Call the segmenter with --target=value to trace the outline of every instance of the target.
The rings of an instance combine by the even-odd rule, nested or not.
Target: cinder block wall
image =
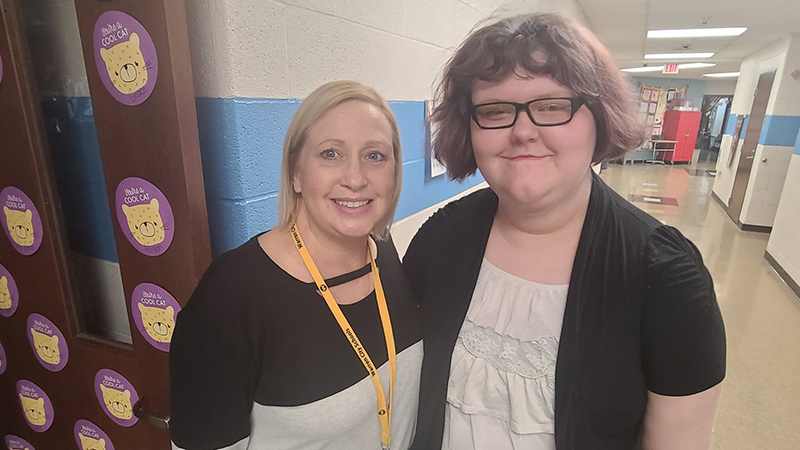
[[[540,10],[557,10],[586,23],[575,0],[554,1],[520,0],[402,0],[284,0],[202,0],[187,2],[193,68],[213,251],[215,256],[274,226],[277,214],[277,194],[283,138],[292,115],[302,98],[327,81],[350,78],[376,88],[386,97],[398,119],[402,136],[404,173],[403,192],[395,220],[405,218],[483,181],[479,175],[461,183],[447,182],[445,175],[431,179],[427,152],[424,101],[431,98],[434,82],[454,49],[473,27],[489,18]]]

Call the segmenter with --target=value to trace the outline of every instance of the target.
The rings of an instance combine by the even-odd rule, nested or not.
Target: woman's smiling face
[[[593,115],[586,106],[581,106],[575,113],[571,121],[562,125],[543,127],[535,125],[524,112],[520,112],[515,124],[511,128],[497,129],[482,129],[471,119],[471,141],[478,168],[489,184],[498,195],[534,206],[556,205],[568,196],[588,176],[596,144],[596,124]],[[547,75],[531,74],[524,76],[513,73],[501,81],[493,82],[479,80],[474,83],[471,100],[473,105],[492,102],[510,102],[525,103],[535,99],[565,97],[574,97],[575,93]]]
[[[350,238],[367,236],[380,221],[385,218],[392,204],[395,188],[395,165],[391,125],[379,108],[364,101],[352,100],[341,103],[324,114],[309,130],[303,147],[299,154],[296,169],[292,179],[294,191],[301,195],[301,214],[305,214],[310,226],[318,233]]]

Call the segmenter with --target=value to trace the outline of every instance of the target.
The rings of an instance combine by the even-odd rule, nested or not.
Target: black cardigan
[[[725,332],[710,276],[696,247],[675,229],[665,225],[628,203],[594,174],[590,199],[571,275],[556,367],[555,436],[558,450],[634,449],[639,443],[648,390],[662,395],[683,396],[701,392],[719,383],[725,376]],[[484,189],[447,205],[428,220],[412,240],[403,263],[420,305],[425,353],[423,364],[417,434],[412,449],[441,449],[447,388],[452,352],[467,311],[478,276],[499,199],[492,190]]]

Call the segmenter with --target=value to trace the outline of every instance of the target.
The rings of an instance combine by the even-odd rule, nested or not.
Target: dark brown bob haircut
[[[560,15],[552,13],[535,13],[506,18],[473,31],[456,51],[445,67],[442,79],[436,90],[436,105],[430,121],[439,128],[435,136],[434,155],[447,167],[450,179],[461,180],[476,172],[477,166],[472,147],[470,131],[472,89],[476,80],[493,82],[502,80],[513,73],[523,76],[527,74],[546,74],[584,99],[595,120],[597,129],[597,142],[592,161],[596,163],[619,157],[628,151],[638,147],[644,142],[645,129],[638,115],[633,87],[614,63],[608,51],[590,31]]]

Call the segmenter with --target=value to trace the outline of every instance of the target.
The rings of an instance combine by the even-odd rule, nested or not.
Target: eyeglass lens
[[[539,125],[555,125],[567,122],[571,119],[572,111],[572,105],[569,99],[542,99],[529,103],[528,109],[535,122]],[[494,104],[482,105],[475,107],[475,115],[479,126],[492,128],[497,127],[507,127],[514,123],[517,116],[517,110],[515,105],[511,103],[496,103]]]

